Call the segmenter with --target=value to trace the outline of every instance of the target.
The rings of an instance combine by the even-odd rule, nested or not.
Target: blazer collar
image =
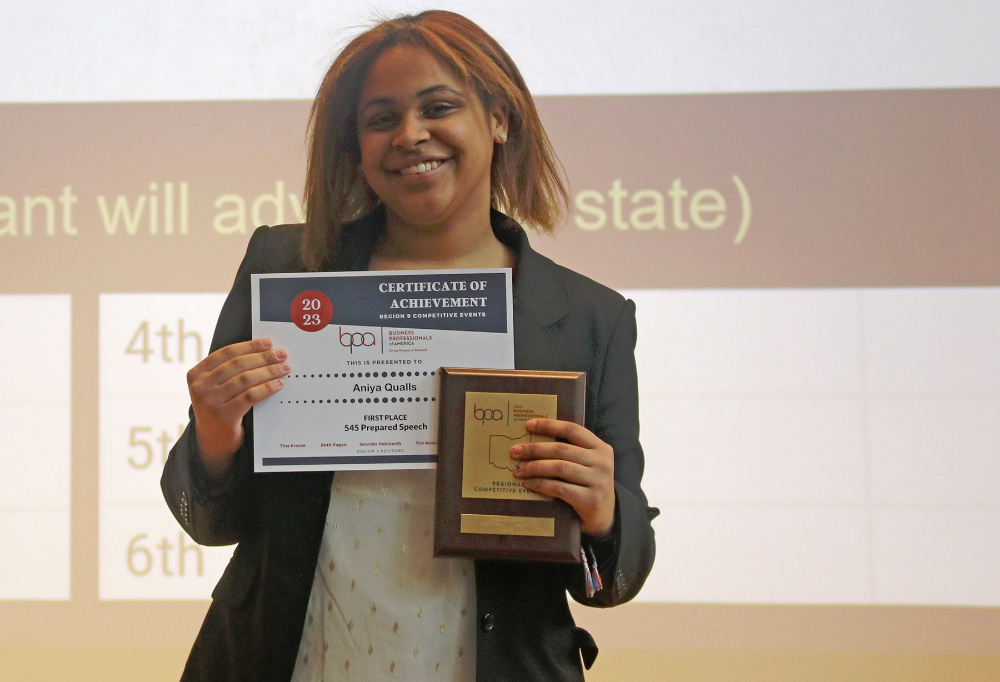
[[[513,219],[494,209],[491,213],[491,224],[496,237],[515,252],[517,259],[513,274],[513,293],[515,301],[522,304],[542,327],[548,327],[562,319],[569,311],[569,299],[565,284],[554,262],[538,253],[531,247],[524,229]],[[338,248],[328,260],[324,269],[335,271],[358,271],[367,269],[372,255],[385,228],[385,217],[384,208],[380,207],[370,214],[344,225],[341,232]]]

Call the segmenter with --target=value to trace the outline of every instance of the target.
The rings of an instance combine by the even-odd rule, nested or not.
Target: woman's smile
[[[420,176],[424,179],[435,175],[429,171],[435,170],[448,160],[446,159],[436,159],[432,160],[425,160],[403,168],[393,172],[401,176]]]

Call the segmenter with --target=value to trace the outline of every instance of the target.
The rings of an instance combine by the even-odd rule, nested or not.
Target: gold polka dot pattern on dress
[[[337,481],[342,490],[339,496],[335,490],[327,518],[313,590],[306,621],[311,614],[314,619],[300,652],[294,682],[305,682],[317,679],[372,679],[427,680],[433,667],[435,680],[474,679],[475,648],[464,658],[464,643],[475,637],[478,621],[470,606],[475,598],[472,563],[466,560],[432,560],[433,474],[426,480],[406,481],[403,473],[392,473],[382,480],[371,472],[345,472]],[[353,634],[353,616],[358,615],[359,633]],[[344,519],[344,533],[336,532],[339,517]],[[436,620],[439,637],[429,634]],[[426,628],[422,624],[425,610],[428,616]],[[340,659],[336,652],[351,654]],[[416,476],[416,472],[405,472],[405,476]],[[308,666],[302,658],[308,652]]]

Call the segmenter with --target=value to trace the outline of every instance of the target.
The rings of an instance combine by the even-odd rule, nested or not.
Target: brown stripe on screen
[[[617,288],[844,287],[991,285],[1000,283],[994,254],[1000,251],[1000,130],[991,114],[1000,110],[1000,89],[652,96],[539,97],[539,107],[570,180],[574,208],[557,238],[535,237],[537,248],[564,264]],[[82,277],[93,278],[103,291],[199,291],[227,289],[249,233],[258,224],[300,220],[307,102],[291,101],[0,105],[0,135],[5,151],[0,177],[0,267],[19,276],[9,280],[10,291],[66,291]]]

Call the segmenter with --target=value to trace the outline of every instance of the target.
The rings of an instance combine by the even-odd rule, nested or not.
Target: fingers
[[[279,388],[283,383],[283,379],[290,371],[290,366],[286,363],[280,363],[268,362],[261,367],[261,359],[259,354],[252,356],[245,356],[232,362],[239,363],[237,367],[232,368],[235,373],[223,383],[217,386],[218,398],[221,402],[228,402],[238,397],[244,400],[255,397],[262,396],[249,404],[255,404],[272,393],[262,394],[261,387],[269,384],[273,387]],[[229,370],[223,374],[230,374]]]
[[[188,385],[193,389],[199,384],[203,386],[221,386],[242,374],[262,368],[271,368],[271,376],[266,377],[259,373],[252,376],[258,380],[251,383],[246,383],[247,379],[240,379],[246,387],[277,376],[282,376],[288,373],[287,366],[276,372],[274,367],[279,367],[287,358],[287,353],[281,349],[272,349],[270,339],[256,339],[252,341],[235,344],[221,348],[211,354],[188,372]]]
[[[222,408],[239,414],[240,418],[253,406],[281,390],[284,384],[283,378],[279,378],[257,380],[256,378],[246,379],[246,385],[242,380],[232,387],[233,393],[221,403]],[[221,398],[227,394],[220,394]],[[244,378],[249,375],[240,375]]]
[[[597,463],[597,458],[604,459],[613,457],[613,452],[607,444],[583,426],[563,420],[537,419],[526,422],[526,428],[532,435],[562,439],[569,442],[549,441],[538,441],[516,445],[511,448],[511,458],[518,460],[536,460],[553,459],[566,460],[591,467]]]
[[[613,484],[613,450],[602,442],[603,448],[597,449],[588,449],[561,442],[538,442],[514,446],[510,453],[511,458],[519,462],[514,471],[515,476],[522,479],[537,478],[559,479],[571,484],[589,486]]]
[[[606,444],[589,430],[583,426],[572,422],[553,419],[534,419],[529,421],[525,425],[528,432],[537,435],[547,436],[558,439],[563,439],[573,444],[586,448],[596,448]]]
[[[524,443],[516,445],[511,448],[510,455],[513,459],[521,461],[542,460],[547,460],[551,459],[564,460],[581,464],[589,464],[592,459],[591,452],[586,448],[559,441],[535,441],[537,442]]]
[[[541,459],[532,461],[522,461],[515,467],[514,475],[523,480],[535,478],[542,479],[558,479],[572,485],[585,486],[599,485],[602,472],[591,467],[563,459]]]
[[[563,500],[572,506],[581,519],[581,531],[595,537],[607,537],[614,520],[615,494],[613,482],[606,486],[600,480],[591,485],[581,485],[558,478],[525,478],[520,481],[524,487],[534,492]]]
[[[570,504],[580,516],[584,532],[597,537],[607,536],[613,522],[615,501],[614,480],[614,449],[583,426],[560,420],[538,419],[526,423],[527,430],[534,435],[562,439],[569,442],[552,441],[524,443],[511,447],[510,456],[519,462],[513,473],[528,490],[560,499]]]
[[[199,369],[203,373],[211,372],[224,364],[240,357],[256,353],[262,353],[272,349],[272,341],[268,338],[260,338],[225,346],[215,351],[202,360],[194,369]]]
[[[290,366],[286,363],[287,353],[280,349],[273,349],[271,339],[255,339],[251,341],[229,345],[215,351],[188,372],[189,389],[196,415],[200,419],[208,418],[226,423],[230,426],[237,421],[254,405],[280,390],[283,385],[283,379],[290,371]]]

